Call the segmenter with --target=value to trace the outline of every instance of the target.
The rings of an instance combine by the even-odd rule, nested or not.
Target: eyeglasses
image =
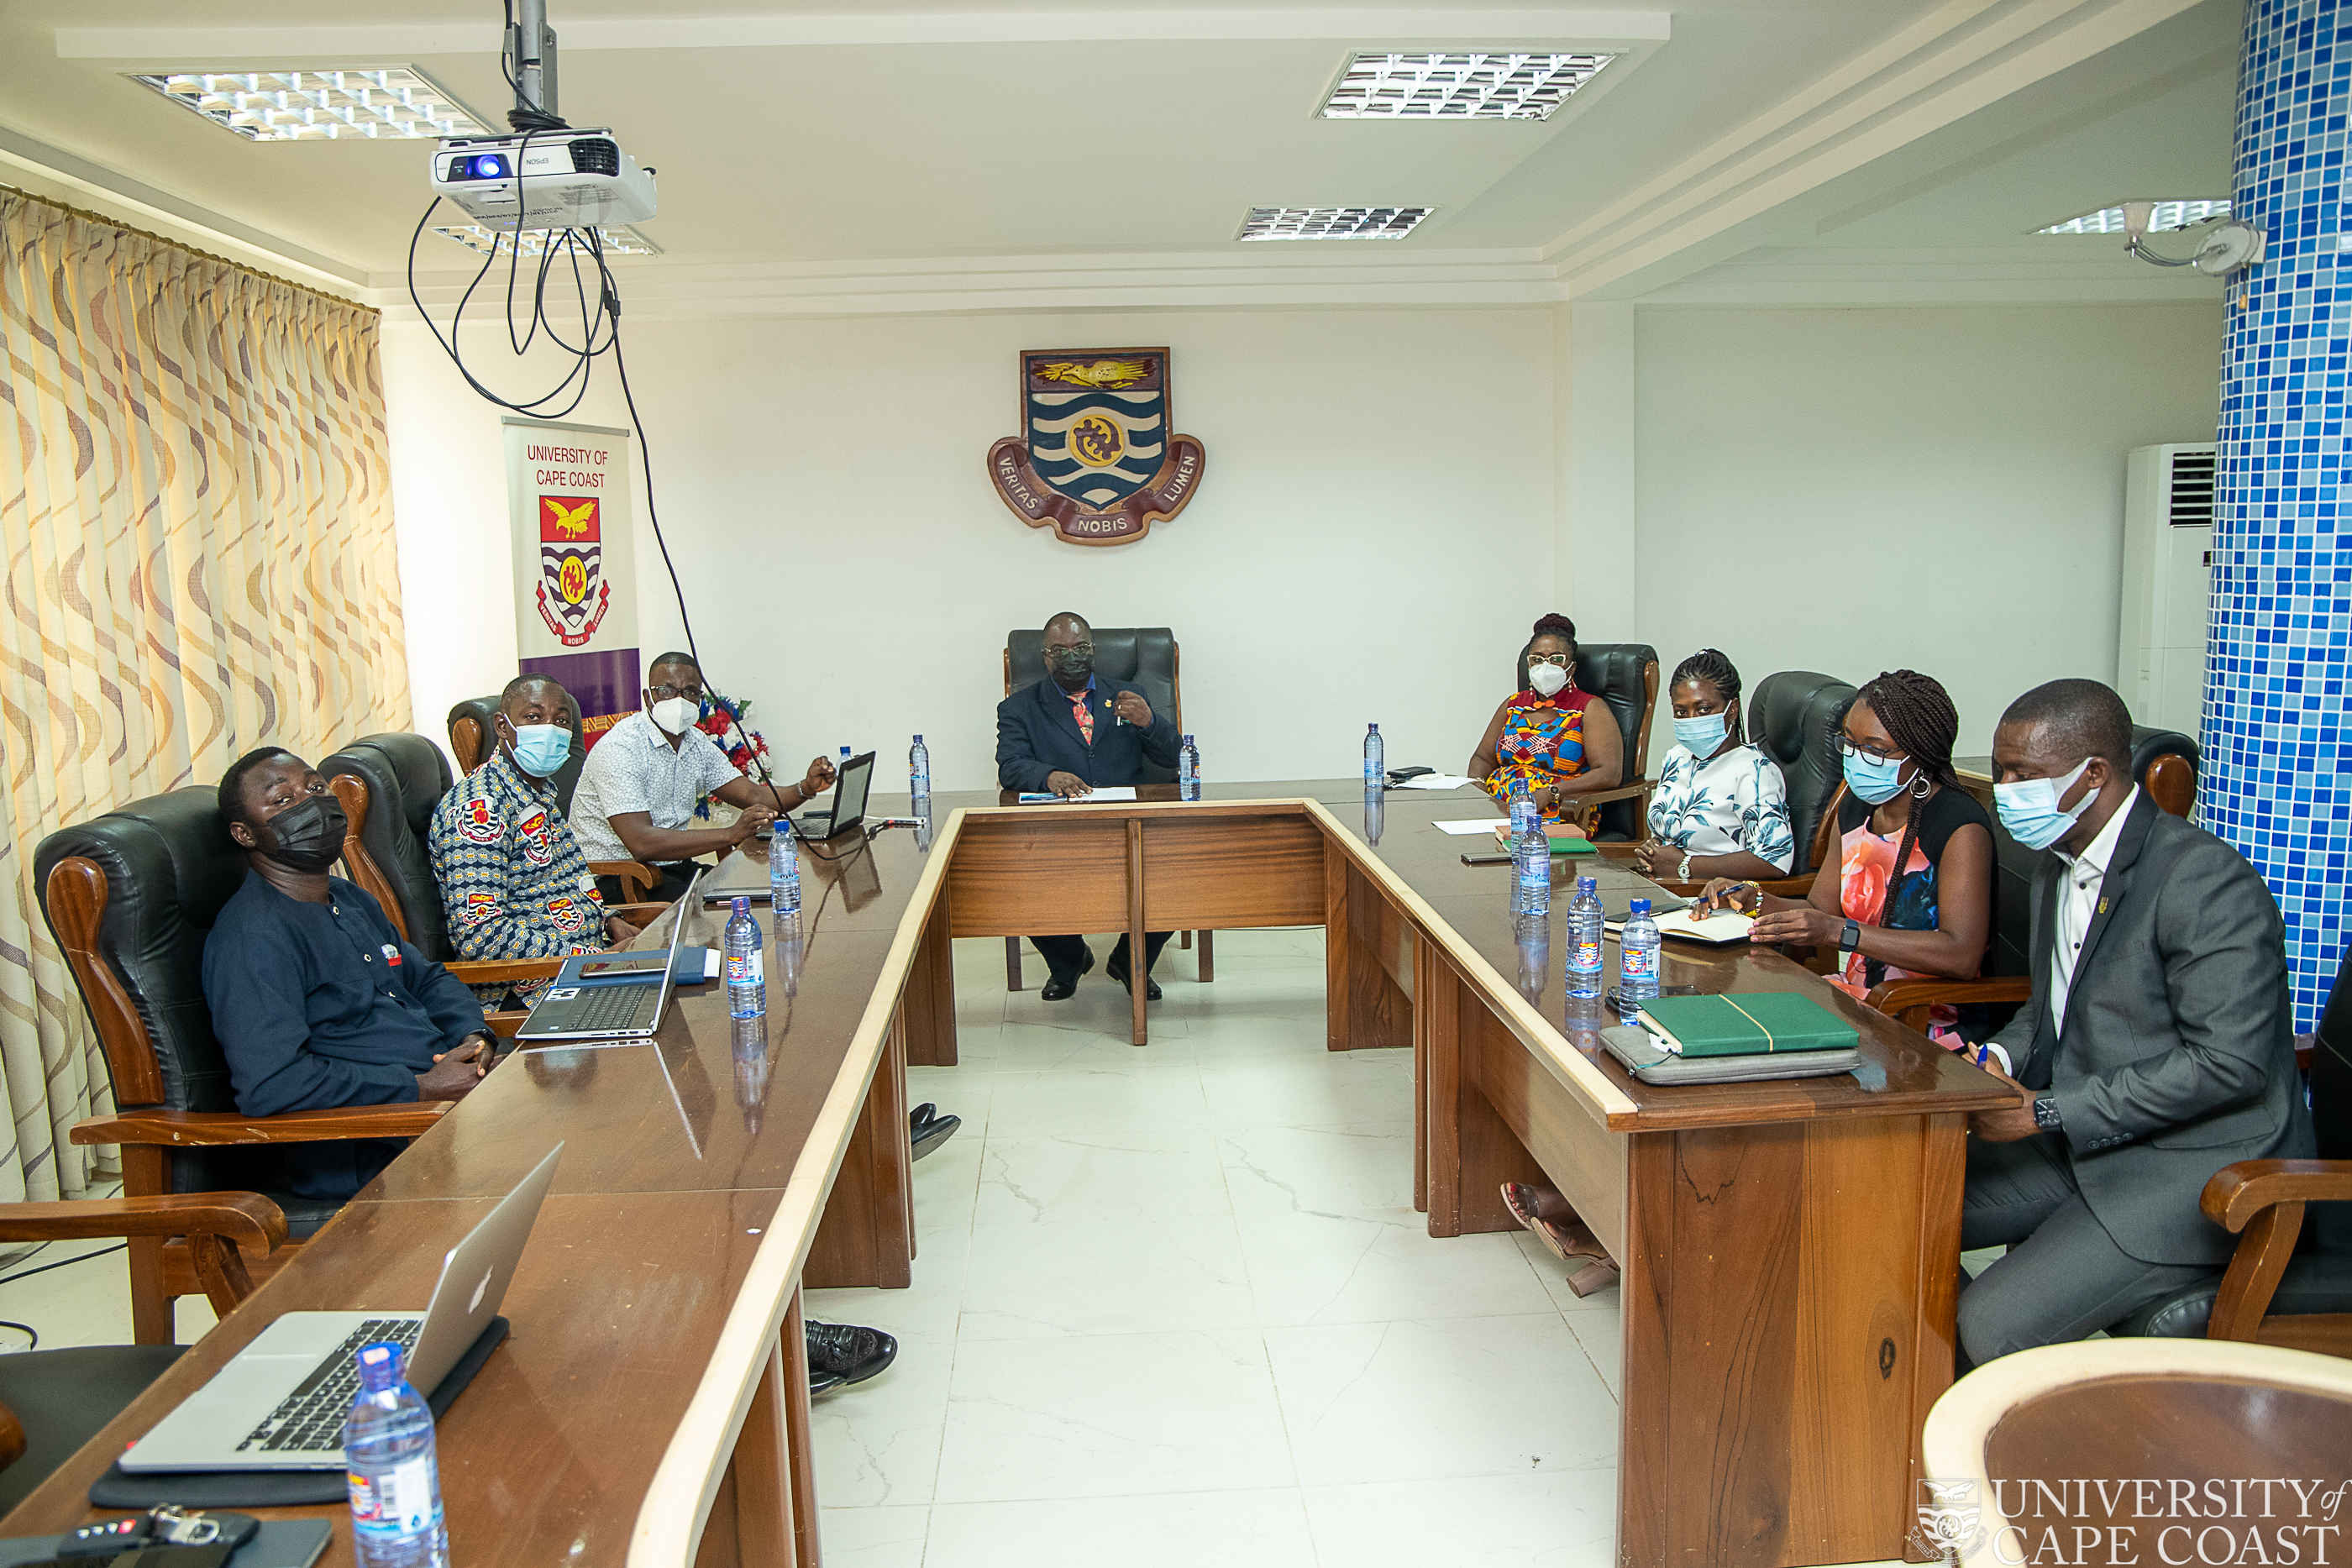
[[[1090,641],[1047,647],[1045,651],[1049,657],[1074,657],[1091,658],[1095,652],[1095,646]]]
[[[1840,735],[1839,745],[1842,755],[1845,757],[1862,757],[1879,763],[1909,760],[1908,754],[1896,751],[1887,751],[1880,748],[1874,744],[1858,744],[1850,737]]]
[[[1530,667],[1538,664],[1548,664],[1559,668],[1567,669],[1572,664],[1572,655],[1563,653],[1551,654],[1530,654],[1528,661]]]
[[[650,693],[656,701],[664,701],[682,697],[699,703],[704,695],[704,688],[698,685],[678,685],[664,684],[648,687]]]

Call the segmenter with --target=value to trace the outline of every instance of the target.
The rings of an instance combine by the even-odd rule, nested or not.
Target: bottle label
[[[730,954],[726,956],[724,967],[725,982],[730,986],[744,984],[758,984],[763,980],[762,954],[755,952],[751,954]]]
[[[1603,946],[1598,937],[1589,940],[1572,941],[1569,946],[1568,967],[1570,973],[1599,974],[1603,967]]]
[[[1621,974],[1628,979],[1654,977],[1657,970],[1657,950],[1642,944],[1625,943],[1621,945]]]
[[[429,1453],[400,1463],[371,1479],[352,1470],[347,1473],[354,1530],[374,1536],[397,1537],[415,1535],[439,1527],[442,1517],[435,1459]]]

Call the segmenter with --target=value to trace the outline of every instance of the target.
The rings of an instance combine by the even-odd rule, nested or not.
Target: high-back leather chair
[[[2179,732],[2149,727],[2134,726],[2132,765],[2134,776],[2159,809],[2178,817],[2188,817],[2195,805],[2200,766],[2200,751],[2195,740]]]
[[[350,837],[361,852],[345,854],[352,879],[374,897],[404,936],[427,956],[446,963],[452,956],[445,908],[426,848],[434,811],[454,782],[446,757],[425,737],[404,732],[385,732],[362,737],[317,765],[342,804],[350,821]]]
[[[498,712],[499,697],[495,695],[465,699],[453,706],[446,717],[447,732],[459,773],[469,776],[486,759],[494,745],[492,717]],[[572,735],[571,751],[564,764],[551,778],[561,809],[567,817],[587,753],[577,701],[567,692],[562,722]]]
[[[67,960],[101,1047],[116,1111],[72,1128],[75,1144],[121,1145],[126,1197],[227,1190],[261,1192],[283,1211],[289,1234],[305,1238],[331,1218],[338,1205],[292,1196],[268,1142],[337,1137],[412,1136],[430,1126],[441,1106],[387,1105],[262,1119],[237,1115],[227,1063],[214,1031],[202,984],[203,946],[222,908],[247,874],[245,852],[229,838],[212,787],[193,787],[146,798],[47,836],[35,852],[36,883],[43,915]],[[163,1343],[172,1339],[172,1298],[204,1289],[185,1242],[149,1234],[128,1242],[134,1327],[140,1343]]]
[[[1649,769],[1650,724],[1659,684],[1658,658],[1653,645],[1630,643],[1580,643],[1573,672],[1578,687],[1601,697],[1620,727],[1624,773],[1617,789],[1578,797],[1582,803],[1597,808],[1596,838],[1618,841],[1638,841],[1647,836],[1647,806],[1654,783]],[[1528,649],[1523,647],[1515,670],[1515,691],[1528,689]]]
[[[1780,767],[1783,777],[1792,834],[1800,859],[1791,868],[1791,876],[1813,872],[1819,866],[1817,837],[1843,782],[1840,729],[1859,688],[1833,676],[1811,671],[1783,671],[1769,674],[1750,690],[1742,708],[1750,740]]]

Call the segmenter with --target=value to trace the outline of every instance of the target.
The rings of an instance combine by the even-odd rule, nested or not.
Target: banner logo
[[[601,581],[602,541],[600,498],[541,495],[539,499],[541,580],[537,588],[538,609],[549,630],[567,648],[587,643],[610,606],[611,584]]]
[[[1144,536],[1152,522],[1174,517],[1191,500],[1204,467],[1205,451],[1196,438],[1173,433],[1168,349],[1027,350],[1018,360],[1024,435],[999,440],[987,455],[991,478],[1003,502],[1030,527],[1050,527],[1066,542],[1092,545],[1121,544]]]

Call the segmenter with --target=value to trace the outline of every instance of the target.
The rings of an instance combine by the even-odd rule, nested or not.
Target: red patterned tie
[[[1072,695],[1074,717],[1087,743],[1091,746],[1093,731],[1093,723],[1088,698],[1091,689]]]

